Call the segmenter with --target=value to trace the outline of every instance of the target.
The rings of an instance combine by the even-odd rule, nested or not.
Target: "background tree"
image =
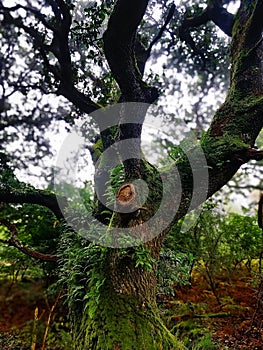
[[[139,0],[131,1],[124,0],[87,3],[86,7],[73,2],[60,0],[34,1],[25,0],[10,6],[9,1],[1,1],[0,6],[3,57],[1,71],[3,147],[9,141],[13,124],[27,135],[27,140],[39,145],[35,158],[42,157],[48,148],[43,142],[42,129],[54,119],[62,119],[71,123],[81,114],[88,118],[90,130],[98,130],[92,150],[93,159],[97,162],[95,186],[105,188],[110,185],[116,192],[119,209],[123,209],[127,204],[134,209],[125,213],[121,210],[109,211],[95,196],[93,204],[86,198],[86,206],[93,211],[93,216],[109,227],[109,234],[116,228],[130,229],[135,247],[117,248],[123,237],[109,235],[110,239],[118,244],[111,248],[96,245],[74,232],[81,217],[75,218],[76,227],[64,227],[58,251],[61,278],[67,285],[73,340],[75,349],[161,349],[178,349],[182,347],[161,321],[155,302],[156,286],[156,263],[166,236],[177,221],[227,183],[242,165],[250,160],[262,160],[262,152],[253,148],[262,127],[263,92],[262,65],[262,0],[241,1],[237,14],[233,17],[224,7],[229,1],[207,1],[197,5],[192,2],[183,3],[177,8],[168,1],[151,2]],[[191,169],[191,163],[181,146],[174,150],[177,159],[165,170],[159,170],[142,157],[140,144],[142,127],[149,105],[157,101],[159,96],[158,83],[144,77],[145,65],[158,41],[165,32],[170,32],[172,40],[168,43],[168,36],[163,37],[162,45],[175,56],[168,65],[176,64],[183,73],[188,69],[193,76],[196,69],[204,88],[209,80],[216,81],[219,64],[220,45],[213,52],[211,43],[215,33],[211,28],[215,24],[232,38],[229,56],[231,64],[230,86],[223,104],[218,108],[207,131],[202,134],[200,140],[190,148],[197,169]],[[60,207],[54,194],[15,182],[7,175],[10,171],[8,161],[1,166],[4,179],[0,186],[0,201],[7,203],[26,203],[42,205],[50,209],[59,220],[63,221],[62,211],[66,208],[72,217],[77,208],[64,198],[59,199]],[[112,175],[110,184],[103,184],[111,161],[104,152],[113,144],[130,139],[136,140],[129,151],[130,157],[122,163]],[[174,207],[178,207],[173,219],[163,230],[148,224],[161,205],[164,183],[172,195],[164,204],[163,215]],[[126,103],[125,111],[121,110],[114,127],[105,127],[105,120],[97,120],[95,111],[118,102]],[[131,183],[137,179],[142,179],[147,183],[149,192],[143,207],[136,206],[138,188]],[[59,101],[60,113],[54,117],[51,107],[43,103],[44,95],[63,96]],[[163,19],[163,27],[149,26],[149,17],[157,7]],[[201,173],[208,171],[208,189],[202,177],[197,185],[193,182],[194,172]],[[90,225],[88,237],[100,235],[95,226]],[[199,135],[201,124],[205,125],[205,118],[199,115],[197,122]],[[130,122],[128,113],[129,106],[133,106],[134,122]],[[206,157],[206,165],[200,160],[200,144]],[[1,221],[14,235],[14,228],[10,222]],[[173,170],[177,169],[178,177],[172,178]],[[173,47],[179,38],[184,43]],[[37,97],[43,94],[40,103]]]

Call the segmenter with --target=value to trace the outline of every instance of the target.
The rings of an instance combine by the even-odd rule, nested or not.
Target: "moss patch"
[[[85,315],[83,320],[82,327],[85,327],[85,343],[76,346],[76,349],[81,350],[87,349],[92,350],[103,350],[107,349],[111,350],[115,349],[122,350],[148,349],[155,350],[176,350],[185,349],[184,345],[175,338],[168,330],[161,321],[155,306],[139,305],[137,299],[131,296],[117,295],[106,289],[101,295],[97,310],[92,318]]]

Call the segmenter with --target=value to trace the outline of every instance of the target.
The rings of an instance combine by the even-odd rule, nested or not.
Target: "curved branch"
[[[37,204],[46,207],[52,211],[59,220],[64,218],[62,211],[67,205],[67,200],[63,197],[59,197],[59,205],[58,202],[58,196],[52,193],[47,192],[43,190],[25,190],[24,192],[8,189],[4,189],[0,188],[0,202],[8,203],[23,204],[27,203],[28,204]]]
[[[136,41],[137,29],[145,13],[149,0],[118,0],[109,19],[108,26],[103,36],[105,55],[113,75],[120,88],[122,95],[120,99],[121,102],[137,102],[152,103],[157,99],[159,94],[157,88],[148,86],[143,80],[142,75],[137,65],[135,49],[136,45]],[[119,116],[120,131],[119,136],[121,140],[132,138],[135,140],[134,145],[134,150],[133,155],[129,154],[129,158],[124,163],[126,177],[129,178],[132,173],[138,175],[140,174],[140,157],[141,151],[140,146],[140,142],[142,127],[147,109],[134,106],[132,117],[135,123],[130,123],[127,110]]]
[[[98,105],[87,96],[80,92],[74,85],[73,72],[68,38],[71,25],[71,16],[69,7],[63,0],[59,0],[55,6],[53,0],[52,2],[56,20],[56,26],[50,26],[43,15],[35,9],[24,7],[24,9],[30,12],[48,29],[52,32],[53,38],[52,43],[49,45],[45,44],[45,38],[44,34],[34,27],[30,25],[26,25],[22,17],[18,16],[14,17],[11,13],[19,7],[20,9],[22,5],[18,5],[14,8],[9,8],[2,5],[0,6],[0,10],[4,18],[2,22],[3,25],[12,25],[23,30],[32,38],[34,45],[39,51],[43,59],[44,65],[48,73],[52,73],[56,80],[60,82],[59,88],[56,93],[65,97],[84,113],[91,113],[101,107]],[[56,58],[59,64],[59,65],[50,64],[49,53],[52,53]],[[60,12],[61,16],[58,16],[58,12]]]
[[[16,226],[11,223],[7,220],[3,218],[0,218],[0,224],[4,225],[5,226],[10,230],[11,234],[10,238],[7,241],[1,240],[1,243],[7,244],[7,245],[15,247],[23,253],[36,259],[37,259],[48,262],[58,262],[58,257],[54,255],[40,253],[29,248],[24,246],[17,238],[18,232]]]
[[[146,10],[148,4],[148,0],[118,0],[110,17],[107,29],[103,35],[104,45],[104,51],[109,65],[111,69],[112,73],[120,88],[122,93],[122,100],[132,102],[145,102],[152,103],[157,99],[158,95],[157,89],[153,87],[149,87],[143,82],[141,73],[138,68],[135,56],[135,52],[136,32]]]
[[[190,30],[205,24],[210,21],[214,22],[223,32],[229,36],[232,36],[232,32],[234,23],[234,15],[228,12],[223,6],[222,1],[218,0],[210,0],[206,8],[200,15],[191,17],[186,17],[183,21],[179,29],[179,35],[180,39],[190,46],[194,53],[202,58],[203,62],[205,59],[203,51],[197,47],[190,33]]]

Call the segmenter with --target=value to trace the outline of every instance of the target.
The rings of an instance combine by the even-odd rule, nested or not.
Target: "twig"
[[[173,3],[169,10],[168,14],[165,21],[163,25],[160,29],[158,33],[155,37],[150,44],[148,49],[146,50],[149,56],[152,49],[152,48],[161,38],[168,25],[172,18],[175,12],[176,7],[175,6]]]

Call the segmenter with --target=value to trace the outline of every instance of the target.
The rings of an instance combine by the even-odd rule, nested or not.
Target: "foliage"
[[[21,341],[21,339],[16,336],[6,333],[2,333],[1,331],[0,336],[0,345],[2,350],[29,350],[30,348],[30,346],[25,344]]]
[[[58,238],[60,234],[60,226],[56,218],[52,212],[45,207],[29,204],[15,205],[2,202],[0,205],[0,216],[15,224],[18,231],[18,238],[24,245],[43,253],[53,254],[57,251]],[[10,277],[14,281],[25,278],[44,278],[49,284],[55,277],[56,271],[53,264],[35,260],[21,252],[14,247],[10,246],[5,247],[1,243],[0,252],[0,258],[2,262],[0,266],[0,273],[6,277]],[[14,190],[18,193],[34,189],[34,186],[19,182],[8,162],[8,158],[3,152],[0,156],[0,171],[1,186],[6,190]],[[0,230],[0,237],[2,241],[7,241],[11,234],[6,227],[1,225]]]
[[[205,350],[210,350],[219,349],[218,345],[216,345],[212,338],[212,334],[207,326],[205,320],[203,323],[199,318],[195,318],[196,315],[201,315],[207,313],[207,305],[203,304],[186,303],[176,300],[171,300],[170,302],[173,308],[164,310],[160,308],[161,312],[164,312],[165,316],[164,317],[169,328],[171,329],[172,333],[176,335],[178,339],[182,341],[187,349],[192,350],[200,349]]]
[[[72,321],[77,323],[81,322],[81,316],[88,307],[90,302],[96,305],[100,295],[100,288],[104,281],[104,275],[101,269],[101,262],[105,253],[106,249],[87,242],[87,241],[67,228],[64,233],[60,243],[59,251],[59,255],[61,259],[60,263],[59,278],[59,285],[67,290],[65,302],[67,303]],[[91,313],[95,311],[91,309]],[[77,325],[73,325],[74,328]]]
[[[142,246],[135,247],[134,257],[136,262],[135,265],[136,268],[140,267],[151,272],[153,270],[153,266],[155,262],[155,260],[151,255],[151,254],[150,250],[141,245]]]
[[[157,272],[158,282],[158,294],[172,295],[173,297],[175,294],[173,287],[177,285],[182,286],[190,285],[190,276],[192,271],[192,267],[194,263],[194,258],[192,253],[181,253],[173,250],[169,249],[163,249],[160,256],[160,260],[158,262],[158,268]]]
[[[180,222],[175,226],[166,243],[166,247],[170,249],[175,246],[183,254],[192,254],[194,263],[191,267],[190,275],[194,266],[207,276],[207,281],[217,298],[216,285],[216,277],[222,272],[227,271],[230,278],[237,267],[245,263],[248,269],[251,270],[251,263],[253,259],[258,259],[262,250],[262,232],[257,223],[257,218],[234,213],[223,213],[218,210],[213,202],[210,201],[204,206],[201,214],[194,226],[188,232],[180,232]]]
[[[18,239],[25,245],[41,253],[54,254],[57,249],[58,239],[60,232],[59,226],[50,211],[39,206],[27,205],[20,206],[4,205],[0,206],[0,216],[6,218],[15,224],[19,232]],[[14,280],[25,277],[34,278],[44,278],[48,283],[55,279],[56,269],[54,264],[40,261],[34,259],[17,250],[17,248],[11,247],[5,247],[1,244],[0,251],[0,256],[2,263],[0,268],[0,272],[10,276]],[[1,225],[0,232],[0,238],[7,241],[10,233]]]

